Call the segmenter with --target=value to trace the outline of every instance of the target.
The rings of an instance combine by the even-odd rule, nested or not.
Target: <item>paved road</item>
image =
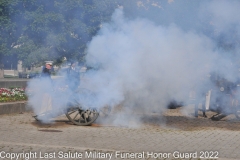
[[[32,159],[111,159],[177,159],[181,157],[180,159],[190,159],[189,156],[195,157],[192,159],[240,159],[240,121],[231,116],[226,118],[221,121],[215,122],[205,118],[200,117],[197,119],[182,114],[179,109],[174,110],[168,110],[162,115],[156,114],[141,114],[129,115],[125,114],[117,115],[113,114],[106,118],[101,116],[98,121],[91,126],[83,127],[73,125],[67,121],[66,117],[57,117],[54,123],[50,124],[41,124],[37,122],[31,117],[33,113],[28,113],[8,115],[1,115],[0,120],[0,159],[16,159]]]

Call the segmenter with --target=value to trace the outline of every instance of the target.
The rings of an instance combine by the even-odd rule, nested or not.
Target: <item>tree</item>
[[[15,55],[18,59],[22,60],[25,67],[33,65],[39,65],[46,60],[55,60],[59,62],[62,57],[66,57],[69,59],[74,59],[83,60],[86,45],[97,32],[103,20],[108,19],[111,15],[108,9],[109,5],[103,5],[101,6],[99,1],[87,0],[55,0],[51,1],[33,0],[1,0],[0,5],[0,22],[1,26],[0,31],[0,58],[7,55]],[[101,13],[106,11],[108,13]]]
[[[0,56],[7,55],[13,55],[24,62],[22,64],[26,67],[34,65],[40,65],[47,60],[53,60],[56,62],[61,63],[61,59],[64,57],[75,60],[84,61],[85,52],[84,52],[89,41],[91,41],[92,37],[96,35],[101,26],[101,24],[109,21],[114,10],[121,5],[126,6],[127,11],[131,11],[132,8],[128,5],[129,3],[123,0],[76,0],[53,0],[49,1],[37,0],[1,0],[0,5],[0,20],[1,28],[0,35],[1,33],[0,42]],[[134,0],[130,3],[136,4],[131,6],[138,8],[137,4],[138,0]]]
[[[11,15],[16,15],[17,13],[14,9],[15,4],[16,6],[17,1],[15,0],[1,0],[0,3],[0,27],[0,55],[9,55],[12,44],[12,42],[16,40],[15,33],[16,35],[16,23],[11,19]]]

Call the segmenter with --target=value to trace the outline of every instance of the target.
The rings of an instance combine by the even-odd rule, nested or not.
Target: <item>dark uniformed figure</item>
[[[46,64],[42,71],[41,77],[45,77],[50,78],[51,77],[51,73],[52,65],[51,63],[46,63]]]

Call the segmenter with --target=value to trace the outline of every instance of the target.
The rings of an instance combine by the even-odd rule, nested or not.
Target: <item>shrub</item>
[[[20,101],[27,100],[27,97],[25,93],[25,89],[21,88],[0,88],[0,102],[7,102]]]

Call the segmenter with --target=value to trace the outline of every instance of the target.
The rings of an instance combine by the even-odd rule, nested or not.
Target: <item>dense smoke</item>
[[[94,86],[92,89],[97,93],[100,101],[95,101],[98,106],[103,106],[106,104],[113,106],[122,102],[126,107],[135,110],[143,109],[147,112],[161,112],[173,100],[180,102],[186,106],[189,102],[189,92],[192,90],[201,95],[212,89],[216,88],[215,84],[210,81],[210,74],[215,73],[232,82],[236,82],[239,78],[238,67],[234,60],[237,58],[238,46],[234,38],[228,41],[228,36],[233,31],[227,29],[238,26],[237,18],[233,18],[227,19],[228,16],[236,16],[236,6],[240,5],[237,1],[232,2],[222,1],[214,8],[216,1],[204,2],[198,6],[199,16],[193,22],[200,21],[206,23],[207,29],[198,27],[187,29],[181,22],[179,26],[173,23],[159,25],[146,19],[138,18],[131,20],[125,18],[122,9],[116,10],[112,17],[111,23],[104,24],[98,35],[94,37],[88,47],[87,64],[97,68],[95,72],[88,74],[88,83]],[[230,45],[236,48],[227,48],[223,45]],[[220,10],[221,6],[227,7],[224,11]],[[219,18],[222,14],[223,19]],[[212,15],[210,18],[206,15]],[[207,34],[212,32],[212,35]],[[221,34],[222,39],[219,39]],[[236,27],[234,31],[237,32]]]
[[[197,93],[206,93],[207,91],[216,87],[210,80],[211,73],[217,73],[228,80],[234,82],[238,81],[238,68],[237,63],[239,48],[239,37],[240,23],[238,14],[240,5],[240,1],[202,1],[196,4],[190,3],[185,9],[189,7],[192,9],[180,12],[184,3],[181,1],[177,2],[171,1],[160,8],[159,17],[164,17],[161,23],[161,19],[155,22],[157,15],[152,15],[156,18],[147,18],[152,14],[151,12],[143,18],[127,18],[123,8],[116,9],[112,16],[111,22],[103,24],[101,29],[88,45],[86,60],[86,65],[94,68],[86,72],[81,81],[81,87],[91,90],[94,96],[83,99],[81,99],[81,103],[99,109],[105,106],[113,107],[121,104],[128,112],[133,111],[140,111],[144,113],[156,112],[161,113],[165,110],[168,104],[172,101],[180,102],[184,105],[188,105],[189,93],[193,90]],[[64,99],[58,99],[58,103],[64,106]],[[176,15],[178,12],[182,13],[181,19]],[[176,12],[172,9],[177,8]],[[193,19],[192,15],[196,16]]]
[[[210,39],[203,35],[198,35],[193,32],[185,32],[176,26],[171,24],[169,27],[157,26],[152,22],[144,19],[138,19],[129,21],[124,18],[122,10],[118,8],[113,16],[112,23],[104,25],[98,36],[94,37],[89,46],[86,60],[88,65],[96,67],[96,71],[90,75],[86,75],[91,84],[97,85],[91,89],[98,93],[101,102],[95,102],[101,106],[108,104],[116,105],[125,100],[129,107],[134,106],[140,107],[149,110],[159,110],[167,105],[167,103],[173,99],[184,101],[188,98],[188,91],[200,81],[200,77],[206,76],[208,71],[202,66],[205,64],[211,64],[212,59],[215,54],[213,51],[213,45]]]

